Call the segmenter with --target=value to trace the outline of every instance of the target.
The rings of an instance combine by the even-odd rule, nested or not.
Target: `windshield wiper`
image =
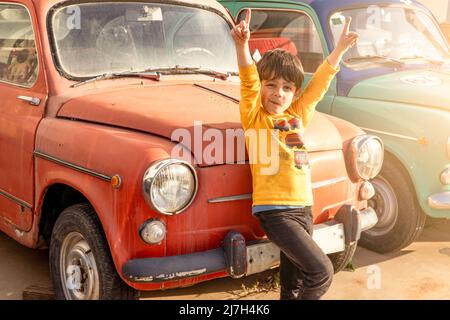
[[[149,68],[144,70],[144,72],[159,72],[163,74],[200,74],[207,75],[211,76],[215,78],[219,78],[223,80],[227,80],[230,76],[239,74],[236,72],[225,72],[207,68],[197,67],[191,67],[173,66],[175,67],[153,68]]]
[[[127,77],[135,77],[152,79],[157,81],[161,80],[161,73],[157,72],[140,72],[127,71],[123,72],[117,72],[105,73],[86,80],[79,82],[70,86],[74,88],[90,83],[100,80],[112,79],[116,78]]]
[[[405,62],[403,61],[388,57],[379,55],[368,55],[364,56],[352,57],[345,60],[345,62],[363,60],[378,59],[388,62],[396,64],[400,66],[404,66],[405,64]]]
[[[443,60],[433,59],[429,57],[419,55],[416,55],[412,56],[399,58],[402,60],[413,59],[421,59],[426,61],[430,63],[435,65],[440,66],[444,65],[446,62]]]

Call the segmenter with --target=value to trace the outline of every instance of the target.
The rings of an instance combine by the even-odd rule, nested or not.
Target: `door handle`
[[[39,106],[40,102],[40,99],[36,97],[22,96],[17,96],[17,99],[22,100],[28,102],[30,103],[28,104],[35,106]]]

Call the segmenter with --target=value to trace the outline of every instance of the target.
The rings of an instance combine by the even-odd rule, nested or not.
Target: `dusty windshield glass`
[[[52,15],[52,29],[57,53],[62,69],[72,77],[83,78],[91,77],[106,73],[129,71],[139,71],[151,68],[169,68],[175,66],[212,69],[225,72],[237,72],[234,44],[231,37],[229,26],[225,20],[217,14],[202,9],[173,5],[130,2],[104,2],[73,5],[60,8]]]
[[[416,60],[440,62],[449,59],[448,48],[438,28],[432,19],[422,11],[404,7],[378,6],[371,6],[364,8],[347,10],[333,14],[330,19],[330,26],[335,44],[343,28],[345,17],[352,16],[351,30],[358,32],[360,36],[359,43],[345,54],[344,60],[351,65],[365,63],[364,57],[372,58],[372,62],[387,63],[392,63],[393,59],[406,62]]]

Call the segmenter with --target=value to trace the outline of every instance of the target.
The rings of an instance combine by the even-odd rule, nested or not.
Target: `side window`
[[[252,11],[252,18],[250,28],[252,34],[251,39],[249,44],[252,56],[256,50],[262,55],[266,51],[278,48],[283,48],[298,56],[302,63],[305,72],[314,73],[318,67],[324,60],[324,56],[319,34],[315,27],[314,23],[308,15],[303,12],[260,9],[256,9]],[[238,22],[244,18],[244,12],[241,12],[238,17]]]
[[[5,4],[0,4],[0,81],[8,82],[23,86],[31,87],[35,83],[37,76],[37,55],[31,19],[27,9],[21,6]]]

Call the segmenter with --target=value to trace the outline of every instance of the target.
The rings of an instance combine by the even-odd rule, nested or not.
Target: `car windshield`
[[[363,8],[341,11],[333,14],[330,19],[330,26],[335,44],[338,40],[343,28],[345,17],[352,17],[351,31],[359,32],[360,38],[358,44],[346,53],[343,60],[351,67],[358,67],[362,64],[375,68],[374,63],[392,64],[392,62],[409,63],[417,60],[435,63],[443,63],[449,60],[449,54],[446,42],[432,18],[422,11],[410,7],[376,6],[370,6]]]
[[[227,72],[237,72],[234,44],[230,34],[230,27],[222,16],[203,9],[174,5],[131,2],[102,2],[100,3],[87,3],[67,6],[56,9],[51,18],[52,34],[59,63],[64,72],[72,78],[88,78],[108,73],[129,71],[136,72],[152,69],[165,68],[199,68]]]

